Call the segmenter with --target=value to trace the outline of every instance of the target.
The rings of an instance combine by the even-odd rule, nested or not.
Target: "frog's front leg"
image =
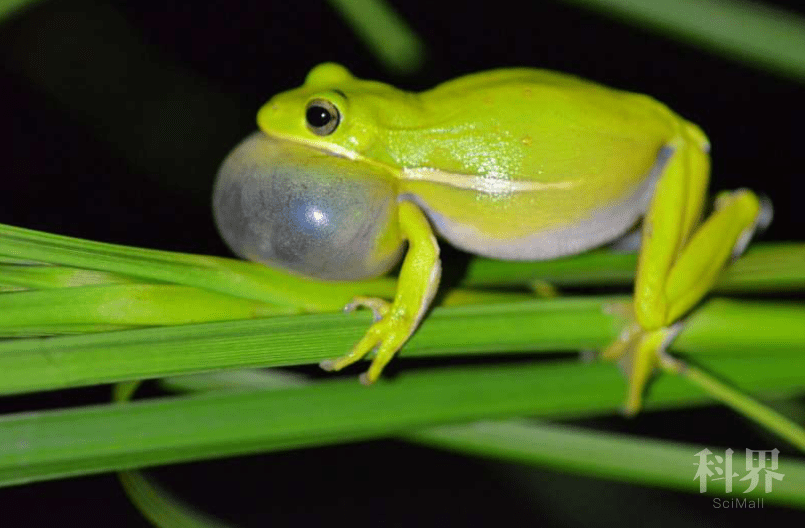
[[[377,380],[383,368],[414,332],[427,310],[437,290],[441,273],[438,243],[425,214],[413,203],[405,201],[398,206],[398,220],[402,237],[408,241],[408,249],[400,271],[395,298],[390,306],[380,299],[358,298],[346,308],[352,309],[360,305],[372,308],[376,321],[348,354],[340,358],[321,362],[320,366],[326,370],[339,370],[359,360],[376,348],[375,356],[367,372],[361,376],[361,383],[370,384]]]
[[[642,243],[636,278],[634,303],[636,324],[626,330],[619,340],[604,351],[603,358],[621,358],[628,376],[629,387],[625,409],[626,414],[634,414],[639,410],[644,389],[664,350],[677,333],[673,323],[697,304],[715,283],[720,272],[734,252],[739,252],[756,227],[761,211],[760,200],[749,190],[739,190],[720,197],[716,204],[716,210],[704,223],[699,224],[709,173],[708,143],[704,135],[697,127],[686,123],[678,139],[673,142],[674,154],[668,162],[658,183],[643,224]]]

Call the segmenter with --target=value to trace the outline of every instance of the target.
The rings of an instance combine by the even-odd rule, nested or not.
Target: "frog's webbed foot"
[[[319,365],[324,369],[330,371],[338,371],[358,361],[375,349],[374,358],[367,372],[361,375],[360,379],[363,384],[370,385],[378,379],[383,369],[396,353],[408,339],[417,326],[417,321],[403,309],[395,309],[393,305],[381,299],[358,297],[344,309],[349,312],[360,306],[371,308],[374,314],[375,321],[364,336],[352,349],[349,353],[337,359],[322,361]]]

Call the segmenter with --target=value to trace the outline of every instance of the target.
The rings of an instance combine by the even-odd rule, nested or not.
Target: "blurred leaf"
[[[329,0],[330,5],[339,12],[355,33],[386,68],[397,73],[412,73],[421,67],[424,60],[426,46],[404,18],[400,17],[386,0]]]
[[[765,69],[781,73],[801,81],[805,80],[805,17],[790,11],[756,2],[741,0],[562,0],[572,4],[598,11],[609,16],[666,34],[676,39],[692,43],[712,52]]]
[[[137,468],[161,464],[389,436],[436,424],[521,415],[571,417],[613,412],[620,407],[624,383],[612,365],[570,363],[445,369],[406,373],[392,381],[384,380],[369,390],[352,380],[330,380],[299,388],[229,391],[120,404],[0,416],[0,480],[4,485],[99,472]],[[805,382],[805,357],[763,358],[739,360],[721,359],[716,363],[721,374],[738,379],[758,392],[773,391],[776,396],[797,394]],[[655,384],[647,408],[689,405],[709,399],[680,378],[665,375]]]

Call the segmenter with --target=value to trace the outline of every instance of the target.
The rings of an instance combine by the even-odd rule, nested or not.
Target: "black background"
[[[430,59],[419,74],[404,76],[388,74],[329,6],[320,2],[271,2],[85,1],[44,1],[0,24],[0,122],[5,130],[0,148],[5,163],[0,181],[0,222],[102,241],[189,252],[228,255],[213,226],[208,198],[217,165],[235,143],[254,129],[254,112],[271,94],[299,85],[310,67],[327,59],[344,63],[358,76],[388,81],[402,88],[421,89],[464,73],[500,66],[533,66],[567,71],[614,86],[653,95],[705,129],[713,145],[713,191],[747,186],[772,198],[776,217],[764,240],[802,239],[803,84],[558,2],[443,3],[419,0],[392,2],[426,42]],[[791,523],[801,513],[769,506],[758,512],[713,510],[708,498],[581,478],[438,452],[391,440],[160,469],[156,472],[177,493],[244,526],[322,525],[344,520],[355,526],[527,523],[548,526],[602,526],[614,524],[694,525],[742,521]],[[99,476],[0,490],[0,526],[49,526],[62,520],[77,525],[146,526],[110,476]],[[586,422],[592,426],[718,446],[769,448],[779,443],[724,409],[716,407],[693,411],[644,414],[633,421],[614,418]],[[95,388],[7,400],[6,411],[107,401],[107,389]]]

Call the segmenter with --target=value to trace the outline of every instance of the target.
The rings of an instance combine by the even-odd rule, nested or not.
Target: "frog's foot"
[[[360,360],[372,351],[376,349],[375,355],[368,371],[360,376],[361,384],[370,385],[376,381],[387,364],[408,339],[415,329],[418,321],[404,309],[395,309],[393,305],[381,299],[362,297],[358,297],[345,307],[345,311],[351,311],[360,306],[369,307],[373,312],[375,321],[364,336],[353,348],[349,353],[337,359],[321,361],[320,367],[328,371],[338,371]]]
[[[642,398],[647,386],[661,365],[682,364],[676,360],[672,360],[666,351],[668,347],[681,330],[681,322],[674,325],[654,330],[645,330],[635,323],[628,326],[617,340],[601,353],[603,359],[617,361],[627,379],[627,396],[622,411],[627,416],[633,416],[639,412],[642,406]]]

